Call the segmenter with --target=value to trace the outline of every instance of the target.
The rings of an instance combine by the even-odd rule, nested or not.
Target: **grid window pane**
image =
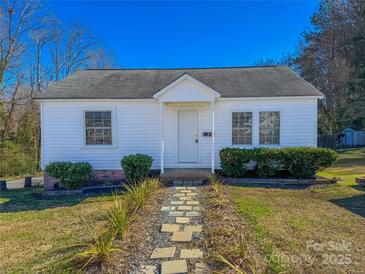
[[[280,112],[260,112],[259,115],[259,140],[260,144],[273,145],[280,144]]]
[[[111,116],[111,111],[86,111],[85,114],[86,144],[89,145],[112,145],[112,139]]]
[[[233,112],[232,115],[232,144],[238,144],[251,145],[252,143],[252,113],[250,112]]]

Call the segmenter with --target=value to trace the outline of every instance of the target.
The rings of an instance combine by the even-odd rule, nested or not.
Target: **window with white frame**
[[[85,111],[85,129],[86,145],[112,145],[112,130],[111,111]]]
[[[252,143],[252,112],[233,112],[232,115],[232,144],[237,145],[251,145]]]
[[[266,111],[264,112],[260,112],[259,115],[259,141],[260,145],[276,145],[280,144],[280,112],[276,111]]]

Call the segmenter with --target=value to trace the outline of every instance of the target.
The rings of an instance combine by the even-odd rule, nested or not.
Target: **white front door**
[[[198,163],[198,136],[199,138],[198,131],[198,110],[179,110],[178,113],[178,163]]]

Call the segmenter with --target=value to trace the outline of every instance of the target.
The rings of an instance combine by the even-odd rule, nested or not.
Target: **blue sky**
[[[84,24],[89,25],[104,42],[106,47],[112,49],[118,60],[119,66],[127,68],[160,68],[185,67],[239,66],[252,65],[261,58],[277,58],[283,55],[294,51],[299,41],[301,32],[310,26],[310,17],[318,7],[318,1],[271,1],[267,2],[259,1],[235,2],[197,2],[193,1],[177,2],[173,1],[155,2],[150,1],[146,2],[136,1],[131,2],[111,1],[52,1],[47,3],[48,9],[56,16],[64,22],[68,22],[77,20]]]

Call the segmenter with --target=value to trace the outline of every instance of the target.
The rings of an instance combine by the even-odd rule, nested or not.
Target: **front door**
[[[178,113],[178,163],[198,163],[198,136],[199,138],[198,131],[198,110],[179,110]]]

